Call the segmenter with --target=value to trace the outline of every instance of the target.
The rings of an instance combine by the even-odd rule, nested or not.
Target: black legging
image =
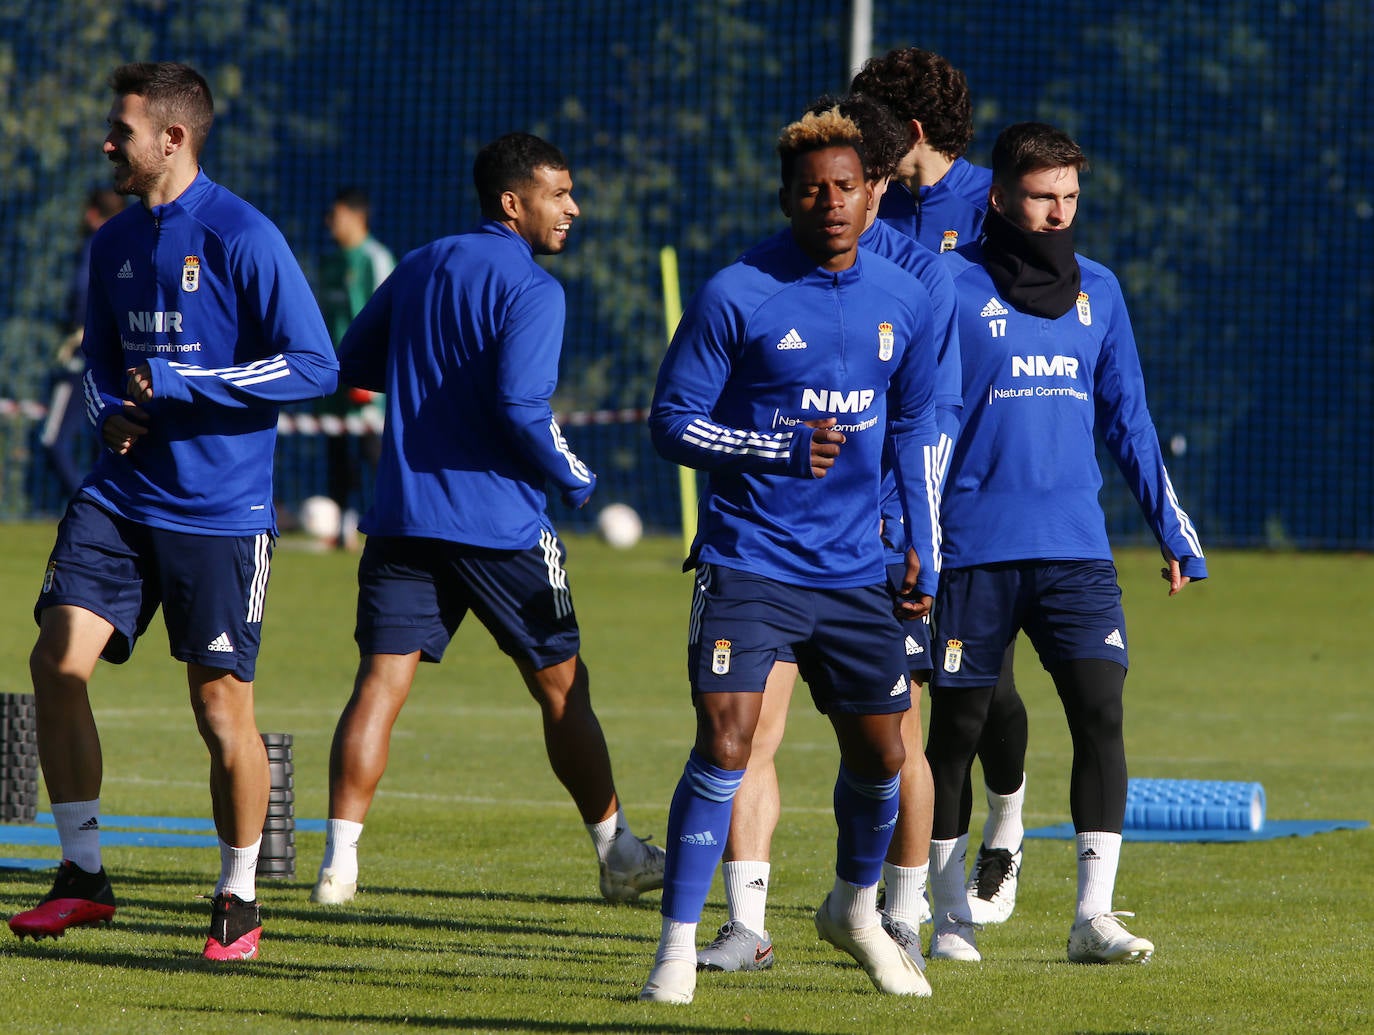
[[[997,795],[1009,795],[1017,791],[1023,782],[1026,752],[1028,745],[1028,718],[1024,703],[1017,690],[1014,677],[1014,658],[1016,641],[1012,640],[1004,653],[1002,667],[987,713],[985,725],[977,747],[977,756],[981,764],[986,787]]]
[[[1065,711],[1073,744],[1070,807],[1075,829],[1120,832],[1124,815],[1127,782],[1122,721],[1122,702],[1125,668],[1116,662],[1083,659],[1067,663],[1051,672]],[[926,754],[934,780],[934,816],[932,839],[951,840],[968,832],[971,811],[970,768],[986,726],[996,687],[932,689]]]

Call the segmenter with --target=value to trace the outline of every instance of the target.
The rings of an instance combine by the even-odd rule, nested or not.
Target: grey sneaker
[[[774,962],[773,944],[767,932],[757,934],[740,922],[731,920],[721,927],[715,939],[697,953],[697,970],[702,971],[733,972],[766,970],[772,967]]]
[[[1119,917],[1133,917],[1133,912],[1117,911],[1097,915],[1073,925],[1067,944],[1068,960],[1075,963],[1145,963],[1151,959],[1154,949],[1153,943],[1144,938],[1132,935],[1120,921]]]
[[[894,919],[883,913],[881,922],[884,930],[907,954],[923,973],[927,967],[921,951],[921,939],[918,931],[904,921]]]
[[[665,853],[662,848],[647,843],[647,839],[621,837],[615,844],[606,862],[600,864],[600,890],[603,897],[609,902],[632,902],[643,892],[662,888],[664,877]]]
[[[1000,924],[1011,917],[1015,905],[1019,874],[1023,856],[1020,848],[1014,853],[1006,849],[990,849],[980,846],[972,873],[967,884],[967,894],[972,920],[979,924]]]

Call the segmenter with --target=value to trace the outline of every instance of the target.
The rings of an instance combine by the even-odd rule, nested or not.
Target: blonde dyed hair
[[[782,184],[785,189],[791,186],[797,158],[803,154],[834,147],[852,147],[858,155],[863,168],[868,169],[862,134],[856,122],[842,114],[839,105],[818,113],[809,112],[800,119],[784,127],[779,135],[777,146]]]

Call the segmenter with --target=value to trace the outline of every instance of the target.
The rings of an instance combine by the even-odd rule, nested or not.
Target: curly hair
[[[908,136],[902,124],[883,103],[865,95],[855,93],[840,99],[826,93],[814,101],[808,109],[809,113],[818,115],[830,109],[836,109],[858,127],[863,140],[865,177],[872,182],[891,177],[909,148]]]
[[[556,146],[532,134],[521,132],[510,132],[490,142],[479,151],[473,165],[473,180],[482,213],[485,218],[502,218],[501,198],[504,192],[534,182],[536,169],[543,168],[564,171],[569,169],[567,159]]]
[[[893,50],[881,57],[869,59],[854,78],[850,91],[872,97],[886,105],[899,120],[919,120],[931,147],[951,159],[957,159],[966,152],[973,136],[972,105],[966,79],[963,73],[938,54],[912,47]]]
[[[808,112],[799,120],[784,127],[779,135],[777,146],[780,162],[781,181],[784,189],[791,189],[797,160],[800,155],[832,147],[852,147],[856,152],[866,173],[868,166],[862,133],[854,121],[842,114],[837,106],[818,113]]]

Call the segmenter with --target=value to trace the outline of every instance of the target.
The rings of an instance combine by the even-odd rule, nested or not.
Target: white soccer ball
[[[643,528],[641,519],[634,509],[624,503],[612,503],[603,508],[598,514],[596,523],[599,535],[607,544],[616,549],[629,549],[636,545],[642,536]]]
[[[306,498],[300,506],[299,517],[302,528],[310,535],[320,540],[335,541],[340,535],[342,517],[339,506],[331,497],[319,495]]]

